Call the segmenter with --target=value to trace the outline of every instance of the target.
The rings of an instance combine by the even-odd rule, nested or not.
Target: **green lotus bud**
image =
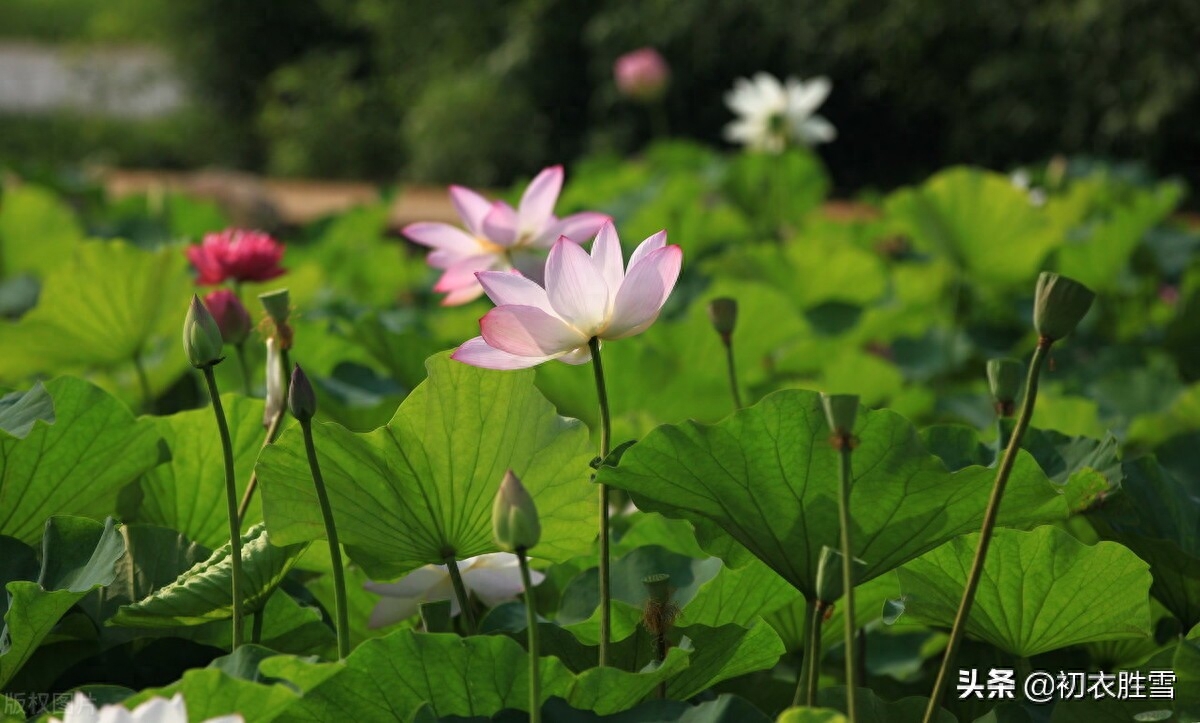
[[[222,361],[223,336],[214,318],[198,296],[194,294],[191,301],[183,329],[183,344],[190,362],[196,368],[204,368]]]
[[[517,476],[511,470],[507,471],[496,496],[493,507],[493,533],[496,544],[503,550],[510,552],[532,548],[537,544],[540,538],[540,524],[535,506],[532,498]]]
[[[1038,278],[1035,295],[1034,316],[1034,325],[1040,336],[1056,341],[1072,332],[1088,311],[1095,297],[1094,292],[1084,285],[1070,278],[1049,272],[1042,272]]]
[[[292,372],[288,398],[289,410],[293,416],[302,423],[307,422],[314,416],[317,408],[317,403],[314,390],[307,376],[302,370],[299,364],[296,364]]]
[[[711,300],[708,306],[708,312],[711,323],[722,339],[728,343],[736,326],[738,310],[737,300],[726,297],[722,297]]]
[[[991,394],[998,410],[1003,416],[1011,416],[1021,387],[1024,374],[1024,364],[1019,360],[1011,358],[997,358],[988,360],[986,367],[986,372]]]
[[[821,398],[828,424],[832,432],[836,435],[844,436],[852,433],[856,419],[859,401],[859,396],[848,394],[826,394],[822,393]]]
[[[258,295],[259,299],[267,313],[275,323],[277,325],[286,325],[290,314],[290,298],[288,289],[280,289]]]

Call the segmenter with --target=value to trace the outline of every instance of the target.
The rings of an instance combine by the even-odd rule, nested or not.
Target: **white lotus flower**
[[[725,94],[726,105],[739,117],[724,128],[724,135],[727,140],[745,145],[751,149],[779,153],[790,143],[810,145],[832,141],[836,136],[836,129],[824,117],[814,114],[831,91],[831,82],[823,75],[804,82],[792,76],[783,83],[773,76],[760,71],[751,79],[740,78],[735,80],[733,89]]]
[[[370,614],[369,628],[383,627],[406,619],[416,614],[421,603],[450,599],[453,617],[461,612],[446,565],[427,565],[410,573],[394,583],[367,582],[363,587],[384,597]],[[464,586],[490,607],[511,600],[524,591],[517,555],[503,552],[480,555],[457,562]],[[531,580],[535,586],[541,583],[545,575],[535,570],[530,570]]]
[[[98,709],[89,697],[80,692],[76,692],[71,702],[66,705],[63,720],[51,717],[48,723],[188,723],[189,719],[182,693],[178,693],[169,700],[161,697],[155,697],[141,704],[132,711],[119,704],[106,705]],[[243,716],[236,714],[232,714],[209,719],[204,723],[244,723]]]

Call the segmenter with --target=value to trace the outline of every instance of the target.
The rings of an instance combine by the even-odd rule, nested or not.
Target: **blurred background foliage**
[[[170,51],[196,102],[179,116],[131,123],[107,120],[0,118],[0,160],[68,161],[90,151],[115,164],[184,167],[218,164],[277,174],[499,184],[547,165],[597,152],[640,150],[651,136],[649,113],[619,97],[611,81],[612,62],[621,54],[648,44],[660,50],[676,72],[665,102],[671,134],[715,142],[730,116],[721,99],[734,78],[762,70],[781,75],[830,75],[835,89],[822,112],[839,128],[840,140],[820,150],[838,190],[895,186],[964,160],[1001,169],[1060,153],[1141,159],[1159,174],[1181,173],[1195,183],[1200,145],[1193,120],[1200,114],[1200,62],[1192,31],[1200,25],[1200,5],[1190,0],[1025,0],[893,2],[882,0],[654,0],[640,3],[533,0],[398,3],[387,0],[279,0],[170,3],[163,0],[6,0],[0,8],[0,37],[43,41],[150,43]],[[52,142],[30,128],[50,129]]]

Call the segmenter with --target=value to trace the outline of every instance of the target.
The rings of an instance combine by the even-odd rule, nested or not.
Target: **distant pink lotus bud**
[[[656,100],[664,93],[670,78],[670,69],[663,57],[653,48],[645,47],[620,56],[614,63],[614,78],[619,91],[626,96],[642,102]]]
[[[238,345],[245,341],[253,325],[250,315],[236,294],[231,290],[222,288],[213,291],[205,296],[204,301],[217,323],[226,344]]]
[[[1164,303],[1168,305],[1173,306],[1179,302],[1180,294],[1178,287],[1170,284],[1164,284],[1159,287],[1158,295],[1159,299]]]
[[[201,285],[217,285],[227,280],[242,281],[264,281],[283,275],[286,271],[279,265],[284,252],[283,245],[264,232],[235,229],[228,229],[219,233],[206,234],[201,244],[188,247],[185,251],[189,260],[198,272],[197,283]]]

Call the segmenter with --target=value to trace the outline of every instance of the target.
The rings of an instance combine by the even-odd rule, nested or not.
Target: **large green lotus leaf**
[[[123,539],[111,517],[103,523],[77,517],[52,517],[46,523],[42,544],[43,556],[37,581],[12,580],[5,586],[10,599],[4,618],[5,626],[0,635],[0,688],[4,687],[20,669],[66,612],[95,588],[111,583],[115,579],[117,564],[126,553]]]
[[[1150,564],[1154,580],[1152,593],[1187,629],[1200,622],[1200,517],[1194,513],[1200,502],[1200,475],[1174,475],[1151,457],[1143,457],[1121,465],[1125,479],[1118,492],[1088,514],[1088,518],[1101,537],[1121,543]]]
[[[1165,650],[1125,673],[1129,675],[1140,674],[1141,693],[1139,697],[1119,698],[1113,695],[1098,696],[1086,694],[1060,700],[1055,706],[1049,723],[1128,723],[1132,721],[1165,721],[1169,723],[1186,723],[1200,719],[1200,710],[1195,691],[1200,688],[1194,684],[1200,674],[1198,670],[1185,671],[1180,665],[1188,666],[1190,654],[1197,649],[1190,641],[1182,640],[1175,646]],[[1150,675],[1156,672],[1160,675],[1174,673],[1176,679],[1170,686],[1172,696],[1163,696],[1165,685],[1156,685],[1156,697],[1150,698]],[[1116,693],[1118,683],[1112,682],[1112,688]]]
[[[173,583],[184,573],[209,559],[213,553],[206,547],[192,542],[174,530],[148,525],[125,525],[120,528],[128,550],[114,582],[86,597],[79,605],[91,620],[91,628],[99,646],[104,650],[142,638],[182,638],[213,647],[229,648],[232,631],[227,620],[217,620],[205,624],[169,627],[151,620],[146,627],[127,627],[104,624],[124,607],[151,597],[155,592]],[[333,633],[317,609],[298,605],[289,595],[279,593],[269,597],[265,608],[262,642],[274,650],[299,654],[331,651],[334,643]],[[228,591],[225,596],[228,605]]]
[[[389,579],[427,563],[443,563],[449,555],[461,559],[496,550],[492,540],[491,507],[505,470],[513,469],[535,499],[543,531],[537,557],[562,561],[589,549],[594,539],[595,489],[588,481],[592,451],[586,429],[576,420],[562,418],[533,385],[533,371],[498,372],[479,369],[453,361],[445,353],[428,360],[429,378],[405,400],[388,426],[360,435],[333,424],[313,424],[315,444],[341,540],[350,554],[374,579]],[[325,532],[300,432],[292,428],[261,453],[257,469],[263,493],[264,516],[274,539],[281,545],[324,538]]]
[[[715,577],[702,585],[697,591],[694,598],[685,606],[685,616],[689,625],[696,624],[715,626],[726,624],[749,625],[758,617],[766,615],[788,605],[800,597],[796,589],[764,563],[755,560],[740,568],[723,567]]]
[[[1089,641],[1145,637],[1150,635],[1149,589],[1151,584],[1149,566],[1124,546],[1106,541],[1088,547],[1057,527],[1044,526],[1028,532],[1000,529],[994,533],[966,632],[1016,656],[1025,657]],[[978,533],[958,538],[906,565],[898,571],[906,616],[919,623],[949,627],[954,620],[979,539]]]
[[[229,540],[229,528],[222,449],[216,421],[211,406],[152,419],[154,429],[170,449],[171,460],[150,470],[139,481],[140,499],[122,500],[123,519],[127,521],[169,527],[182,533],[191,540],[213,549]],[[222,401],[232,441],[239,500],[250,477],[265,435],[262,424],[263,401],[226,393]],[[252,504],[243,525],[261,520],[260,505]]]
[[[151,419],[136,419],[123,403],[84,380],[64,376],[46,383],[44,388],[54,402],[55,423],[36,422],[23,439],[0,430],[0,533],[32,543],[41,538],[44,521],[50,514],[77,515],[102,518],[116,509],[119,489],[165,459],[166,453]]]
[[[211,621],[229,619],[232,615],[232,547],[228,542],[206,559],[184,572],[172,583],[158,589],[148,597],[120,608],[108,624],[141,627],[173,627],[204,624]],[[242,594],[244,609],[248,612],[260,611],[309,543],[302,542],[280,547],[271,544],[265,526],[260,522],[242,536],[242,570],[245,587]]]
[[[1002,285],[1029,282],[1041,267],[1046,255],[1063,241],[1063,229],[1053,222],[1045,211],[1033,205],[1024,190],[1015,187],[1006,176],[971,168],[957,167],[940,172],[918,187],[902,189],[889,196],[884,203],[887,216],[911,237],[917,248],[946,256],[977,280]]]
[[[1154,189],[1135,192],[1127,204],[1112,205],[1107,218],[1081,226],[1071,240],[1058,250],[1057,271],[1087,285],[1097,291],[1109,290],[1117,283],[1119,274],[1128,266],[1130,257],[1148,231],[1166,219],[1178,203],[1183,194],[1183,188],[1177,184],[1162,184]]]
[[[791,708],[782,712],[775,723],[848,723],[848,719],[841,713],[835,710],[827,708]]]
[[[47,275],[36,307],[17,322],[0,325],[0,347],[6,350],[0,358],[0,379],[21,379],[31,374],[79,368],[130,366],[135,355],[140,354],[149,366],[166,365],[177,375],[187,364],[178,338],[192,288],[184,255],[175,245],[147,251],[120,241],[94,241],[78,246],[73,255],[59,259],[54,270]]]
[[[667,697],[680,700],[689,699],[723,681],[749,673],[773,668],[784,652],[783,643],[769,625],[759,619],[746,626],[727,624],[714,627],[698,624],[671,628],[667,636],[670,645],[690,652],[689,665],[667,681]],[[551,623],[539,623],[541,655],[557,657],[572,672],[583,673],[595,666],[598,658],[598,645],[593,641],[583,642],[568,629]],[[618,669],[632,671],[641,670],[655,661],[656,639],[640,624],[634,631],[610,645],[608,664]],[[527,634],[524,622],[525,611],[521,603],[510,603],[505,615],[513,613],[512,625],[502,630],[519,643],[524,643]],[[677,620],[688,618],[685,611]]]
[[[701,532],[716,525],[811,599],[815,598],[817,565],[823,545],[837,550],[840,545],[837,508],[837,454],[829,444],[829,431],[818,393],[785,389],[713,426],[690,423],[660,427],[626,452],[617,468],[601,468],[598,480],[630,492],[638,507],[694,521]],[[860,410],[855,432],[861,441],[854,451],[851,502],[855,556],[865,562],[859,581],[864,582],[979,526],[996,471],[973,466],[951,474],[939,460],[928,453],[909,421],[889,411]],[[1027,454],[1017,458],[1000,514],[1002,525],[1024,526],[1066,517],[1064,499]],[[731,548],[721,544],[720,552],[728,557]]]
[[[83,230],[70,206],[57,198],[53,192],[33,185],[5,185],[0,201],[0,278],[6,278],[26,271],[41,275],[53,270],[67,257],[84,238]]]
[[[528,656],[521,646],[506,636],[479,636],[464,638],[451,634],[425,634],[403,629],[386,637],[373,639],[356,648],[345,661],[345,669],[309,691],[288,710],[288,721],[360,720],[408,720],[427,701],[437,716],[490,716],[506,708],[528,710]],[[541,658],[542,699],[562,697],[572,706],[604,714],[630,708],[651,692],[658,684],[686,667],[689,654],[674,648],[663,665],[647,672],[631,673],[612,668],[596,668],[575,676],[556,657]],[[283,673],[268,659],[259,669],[270,676]],[[288,669],[297,667],[289,660]]]
[[[295,691],[283,684],[264,685],[239,679],[217,668],[191,669],[180,680],[165,687],[145,689],[121,703],[130,709],[154,697],[170,698],[179,692],[184,698],[189,720],[202,721],[230,714],[240,714],[243,720],[267,723],[274,720],[290,708],[300,698]]]

